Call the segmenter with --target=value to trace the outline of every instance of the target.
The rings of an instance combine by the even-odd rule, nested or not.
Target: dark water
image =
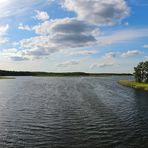
[[[123,148],[148,148],[148,92],[128,88],[121,86],[115,82],[119,79],[127,79],[127,77],[82,78],[45,78],[19,77],[15,80],[1,80],[0,83],[0,148],[61,148],[96,148],[112,147]]]

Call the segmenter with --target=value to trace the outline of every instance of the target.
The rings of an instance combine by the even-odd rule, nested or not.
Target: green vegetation
[[[141,83],[133,81],[125,80],[122,80],[118,81],[118,83],[124,86],[130,87],[133,88],[147,90],[148,92],[148,83]]]
[[[142,83],[140,82],[148,83],[148,61],[144,62],[140,62],[137,66],[138,67],[134,67],[134,72],[135,70],[134,74],[136,83],[137,82],[139,82]]]
[[[6,77],[0,76],[0,79],[15,79],[15,77]]]
[[[135,67],[134,68],[135,73],[134,71],[134,73],[135,81],[122,80],[118,81],[118,83],[124,86],[135,88],[140,89],[147,90],[148,92],[148,61],[144,62],[141,62]]]
[[[71,76],[124,76],[133,75],[129,73],[120,73],[122,74],[114,73],[92,73],[76,72],[69,72],[61,73],[45,72],[36,72],[20,71],[8,71],[0,70],[0,76],[33,76],[44,77],[48,76],[46,77],[53,77],[51,76],[56,77]]]

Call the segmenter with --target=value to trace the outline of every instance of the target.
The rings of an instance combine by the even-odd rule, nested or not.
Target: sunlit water
[[[130,77],[104,77],[100,78],[94,77],[68,77],[54,78],[19,77],[15,80],[0,80],[0,148],[68,148],[102,148],[106,147],[129,148],[148,148],[148,92],[133,89],[121,86],[115,82],[120,79],[126,79]]]

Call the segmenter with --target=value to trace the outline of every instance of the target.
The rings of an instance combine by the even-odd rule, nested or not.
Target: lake
[[[112,77],[38,77],[17,77],[16,80],[0,80],[0,148],[59,148],[96,148],[108,147],[127,148],[148,148],[148,92],[140,90],[136,90],[119,85],[116,81],[123,79],[131,79],[130,77],[120,76],[114,76]]]

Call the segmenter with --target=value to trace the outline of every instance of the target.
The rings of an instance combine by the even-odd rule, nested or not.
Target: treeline
[[[92,73],[76,72],[65,72],[61,73],[47,72],[37,72],[21,71],[10,71],[0,70],[0,76],[112,76],[116,75],[119,76],[126,75],[128,76],[133,74],[127,73],[119,73],[121,74],[117,73]]]
[[[10,71],[0,70],[0,76],[32,76],[32,72],[29,72],[23,71],[24,72],[20,71]]]

